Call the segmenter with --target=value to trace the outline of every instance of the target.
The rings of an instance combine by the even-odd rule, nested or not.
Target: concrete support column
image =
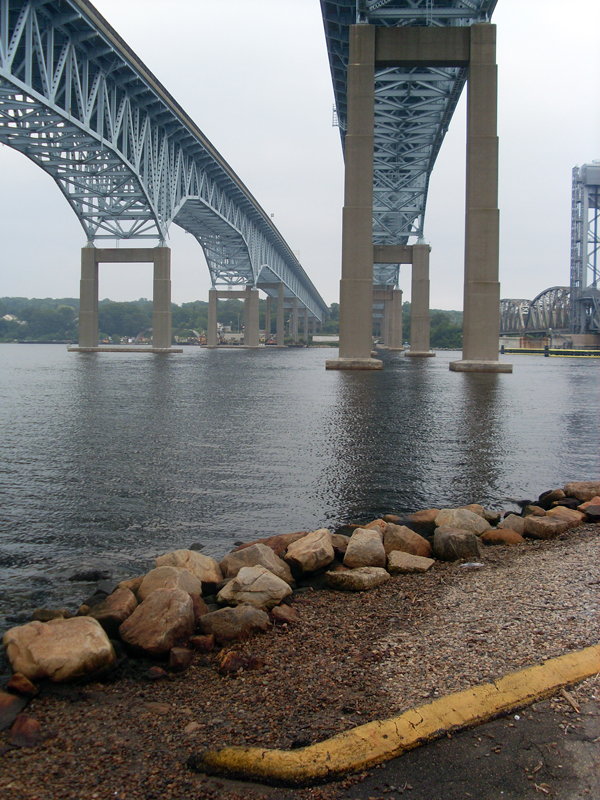
[[[276,328],[277,347],[285,347],[284,337],[285,339],[284,310],[284,285],[281,281],[278,285],[277,313]]]
[[[98,264],[96,260],[96,251],[93,246],[82,247],[81,256],[80,304],[79,311],[79,330],[78,339],[79,347],[98,347]]]
[[[299,317],[298,304],[298,299],[293,297],[292,327],[291,333],[293,340],[294,344],[298,342]]]
[[[389,336],[389,340],[388,345],[390,350],[403,350],[402,323],[402,290],[398,289],[394,289],[392,293]]]
[[[309,326],[308,319],[309,315],[308,308],[304,308],[303,334],[306,344],[308,344],[309,338]]]
[[[216,347],[218,342],[217,331],[218,294],[216,288],[210,288],[209,293],[208,320],[207,327],[207,346],[211,348]]]
[[[317,331],[317,319],[318,318],[314,317],[312,319],[312,334],[313,336],[316,335]]]
[[[476,24],[470,27],[470,54],[467,93],[467,149],[464,306],[463,325],[463,360],[449,364],[452,371],[479,371],[512,372],[512,366],[498,361],[500,315],[498,173],[496,31],[496,25]]]
[[[426,244],[413,245],[413,258],[411,288],[411,321],[410,350],[405,355],[415,357],[432,357],[436,355],[430,351],[430,329],[429,306],[430,285],[429,276],[429,255],[431,248]]]
[[[271,328],[271,297],[267,294],[266,303],[265,328],[265,342],[270,338]]]
[[[171,349],[171,280],[170,275],[171,259],[170,261],[171,251],[169,247],[155,247],[154,252],[153,308],[153,335],[152,340],[154,349]]]
[[[247,289],[247,296],[245,300],[245,312],[244,345],[247,347],[259,347],[259,293],[256,288]]]
[[[338,359],[327,361],[327,369],[380,369],[383,362],[371,358],[372,342],[373,264],[372,218],[373,208],[374,110],[375,40],[375,27],[364,24],[350,26],[347,84],[348,115],[345,142],[345,187],[342,240],[342,275],[340,285],[340,346]]]

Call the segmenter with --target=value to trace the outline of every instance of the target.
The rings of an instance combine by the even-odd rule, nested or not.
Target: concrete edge
[[[168,348],[157,348],[138,346],[127,347],[109,346],[88,347],[68,346],[66,351],[70,352],[89,353],[95,352],[128,353],[148,353],[171,354],[179,354],[183,353],[183,349],[174,347]]]
[[[290,751],[257,748],[230,747],[219,750],[208,750],[190,756],[187,763],[192,770],[211,775],[226,775],[233,778],[281,786],[312,785],[341,777],[346,773],[367,769],[450,732],[475,726],[554,694],[560,688],[577,683],[600,672],[600,644],[511,673],[492,683],[486,683],[436,700],[390,719],[371,722],[314,745]]]
[[[381,370],[383,367],[383,363],[381,360],[374,358],[337,358],[337,359],[326,360],[326,370]]]
[[[461,360],[459,361],[450,362],[449,367],[450,371],[461,372],[477,372],[500,373],[513,373],[513,365],[505,362],[496,361],[474,360]]]

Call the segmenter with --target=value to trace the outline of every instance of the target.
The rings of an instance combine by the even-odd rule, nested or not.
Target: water
[[[381,514],[478,502],[501,510],[572,479],[600,479],[600,361],[514,356],[514,375],[450,374],[447,363],[460,353],[438,352],[436,359],[416,360],[386,353],[383,373],[325,372],[324,363],[336,350],[185,350],[184,355],[69,354],[62,345],[0,345],[0,428],[3,432],[0,465],[0,629],[27,620],[32,609],[41,605],[77,607],[91,587],[65,580],[84,565],[108,568],[116,580],[146,571],[157,554],[201,541],[204,553],[219,558],[232,548],[234,541],[373,518]]]

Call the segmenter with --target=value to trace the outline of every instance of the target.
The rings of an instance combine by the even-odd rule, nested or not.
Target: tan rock
[[[477,514],[467,510],[458,508],[459,509],[442,509],[435,519],[436,528],[447,527],[457,530],[468,531],[479,536],[491,527],[487,521]]]
[[[422,535],[429,535],[434,533],[436,525],[435,524],[435,520],[440,511],[439,509],[433,508],[419,511],[408,515],[407,519],[409,522],[412,530]]]
[[[484,543],[490,545],[510,545],[521,544],[525,542],[523,536],[514,530],[508,528],[500,529],[486,531],[479,539]]]
[[[246,639],[258,631],[266,631],[271,625],[268,613],[246,604],[234,607],[228,607],[210,613],[202,618],[201,627],[205,634],[214,636],[216,641],[221,645],[239,639]]]
[[[564,488],[565,494],[569,497],[574,497],[582,502],[590,501],[596,496],[600,495],[600,481],[581,481],[568,483]]]
[[[450,528],[445,526],[441,526],[436,529],[434,536],[433,552],[436,559],[443,561],[454,561],[462,559],[476,559],[480,557],[479,542],[478,536],[470,531]]]
[[[119,626],[132,614],[138,604],[135,596],[131,590],[123,587],[117,589],[103,601],[89,611],[89,616],[97,620],[112,639],[117,635]]]
[[[12,691],[24,696],[33,697],[37,695],[39,691],[38,687],[22,674],[16,671],[11,677],[8,682],[7,687]]]
[[[237,574],[217,595],[217,601],[222,604],[235,605],[249,605],[261,609],[268,610],[279,604],[286,597],[292,594],[292,590],[288,583],[275,575],[263,566],[258,565],[250,567],[242,567]]]
[[[514,514],[509,514],[497,525],[498,529],[507,529],[512,530],[518,533],[522,536],[525,529],[525,518]]]
[[[118,588],[125,588],[130,589],[133,593],[137,595],[137,592],[145,576],[141,575],[122,581],[118,583]]]
[[[225,579],[236,577],[242,567],[262,566],[288,584],[293,584],[293,578],[288,564],[276,555],[268,545],[257,543],[240,550],[234,551],[223,558],[219,565]]]
[[[167,553],[155,559],[155,567],[172,566],[185,569],[198,579],[202,584],[207,583],[217,584],[223,580],[223,575],[216,560],[210,557],[203,555],[197,551],[182,549]]]
[[[393,551],[400,551],[422,557],[426,558],[430,558],[432,554],[432,549],[430,543],[424,538],[407,527],[388,523],[385,532],[383,542],[386,555],[389,555]]]
[[[386,528],[386,524],[385,520],[379,518],[363,526],[359,529],[366,530],[380,530],[383,536]]]
[[[347,549],[350,537],[342,534],[332,534],[332,543],[334,550],[337,555],[344,555]]]
[[[189,667],[192,661],[192,651],[183,647],[173,647],[169,652],[169,669],[174,672],[183,672]]]
[[[194,617],[196,625],[199,625],[200,619],[205,615],[210,612],[208,607],[206,603],[200,595],[192,594],[190,596],[193,603]]]
[[[474,503],[460,507],[474,513],[486,520],[490,525],[495,525],[499,521],[501,516],[499,512],[494,512],[486,509],[479,504]]]
[[[351,537],[344,558],[344,566],[354,569],[362,567],[376,567],[385,569],[386,561],[386,555],[382,539],[382,534],[381,529],[377,526],[372,529],[357,529]]]
[[[73,616],[67,609],[51,609],[39,608],[32,611],[31,620],[34,621],[46,622],[52,619],[67,619]]]
[[[271,609],[271,616],[276,622],[288,624],[295,624],[299,622],[300,618],[297,610],[286,604],[282,604]]]
[[[400,524],[403,518],[395,514],[386,514],[383,516],[383,520],[387,523]]]
[[[193,603],[189,593],[179,588],[166,589],[161,588],[153,590],[119,628],[119,634],[122,640],[135,651],[157,656],[168,653],[172,647],[182,644],[193,634],[195,625]],[[163,567],[159,569],[174,569],[169,567]]]
[[[570,523],[562,518],[551,516],[538,517],[533,515],[525,518],[525,523],[524,534],[526,537],[540,539],[552,539],[569,529]]]
[[[41,726],[35,717],[21,713],[16,718],[11,728],[9,740],[9,744],[15,747],[34,747],[41,741]]]
[[[54,682],[63,682],[99,672],[108,668],[115,662],[116,658],[113,648],[105,632],[97,621],[89,617],[76,617],[69,619],[56,619],[45,622],[34,621],[22,626],[10,629],[3,637],[7,657],[13,671],[21,673],[32,681],[48,678]]]
[[[334,551],[332,543],[332,535],[328,529],[319,529],[290,544],[287,549],[285,560],[292,569],[300,573],[313,572],[326,566],[334,559]]]
[[[582,524],[586,518],[586,513],[581,511],[562,506],[555,506],[546,512],[546,516],[561,518],[570,522],[572,527],[576,527]]]
[[[577,507],[579,511],[586,511],[588,507],[593,506],[600,506],[600,496],[594,496],[591,500],[587,501]]]
[[[232,552],[236,552],[256,544],[263,544],[271,548],[278,557],[283,558],[289,545],[307,535],[309,531],[302,531],[284,534],[279,534],[274,536],[258,539],[253,542],[241,545]]]
[[[144,578],[138,590],[137,595],[139,600],[143,601],[154,591],[160,589],[180,589],[190,594],[202,594],[202,585],[199,579],[192,575],[188,570],[172,566],[161,566],[149,572]]]
[[[407,552],[398,550],[393,550],[388,555],[388,561],[387,568],[391,575],[400,574],[421,573],[429,570],[435,562],[434,559],[411,554]]]
[[[390,580],[390,575],[385,569],[378,567],[368,566],[365,566],[341,572],[338,571],[326,573],[326,581],[329,587],[333,589],[348,591],[365,591],[376,587]]]
[[[204,653],[211,653],[214,649],[215,643],[215,639],[214,635],[210,634],[208,635],[198,635],[190,638],[189,643],[197,652]]]
[[[539,506],[534,504],[529,504],[531,505],[526,505],[523,509],[522,513],[524,517],[529,516],[536,516],[543,517],[546,513],[544,509]]]
[[[555,489],[543,493],[538,499],[537,505],[543,509],[546,510],[552,507],[553,503],[554,503],[565,498],[565,492],[561,489]]]

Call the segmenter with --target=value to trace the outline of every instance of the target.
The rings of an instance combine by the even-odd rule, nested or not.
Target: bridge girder
[[[213,283],[268,284],[267,293],[277,295],[276,283],[283,282],[286,296],[295,297],[320,321],[327,312],[327,306],[267,214],[222,157],[161,84],[87,0],[0,0],[0,141],[21,152],[52,176],[78,217],[88,240],[154,238],[164,242],[173,221],[194,235],[204,250]]]

